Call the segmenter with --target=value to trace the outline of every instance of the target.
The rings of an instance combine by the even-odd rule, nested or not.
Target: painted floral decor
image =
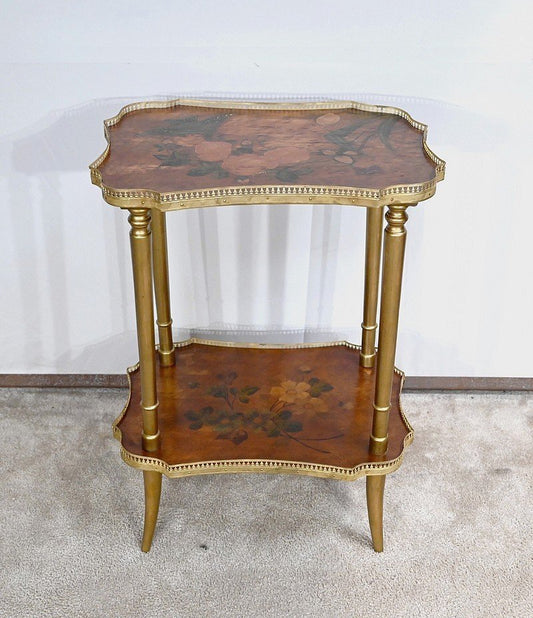
[[[342,437],[343,433],[313,438],[305,433],[305,417],[327,413],[327,406],[322,395],[333,390],[333,386],[315,376],[310,377],[302,381],[285,380],[279,384],[267,389],[269,397],[265,403],[265,397],[259,397],[260,386],[243,383],[235,370],[216,375],[216,383],[209,387],[206,393],[213,398],[213,403],[198,410],[188,410],[184,414],[189,424],[189,429],[200,430],[205,427],[215,433],[216,439],[231,440],[236,446],[249,438],[250,432],[261,433],[272,439],[282,436],[310,449],[325,453],[331,452],[317,444]],[[192,382],[189,388],[198,388],[198,383]]]
[[[212,461],[243,460],[269,460],[313,463],[351,468],[358,463],[369,461],[368,440],[372,422],[375,372],[360,366],[359,351],[348,345],[314,346],[298,348],[239,347],[195,342],[177,348],[175,365],[169,367],[157,366],[158,414],[161,442],[156,457],[170,465]],[[127,451],[142,457],[147,456],[142,447],[143,412],[141,407],[140,374],[138,368],[131,373],[131,396],[127,409],[118,422],[122,443]],[[399,410],[400,375],[395,374],[393,384],[392,407],[389,425],[390,443],[387,457],[396,458],[402,450],[404,438],[408,432]]]
[[[144,135],[162,137],[161,143],[154,144],[157,151],[153,156],[160,161],[160,166],[188,167],[187,176],[205,176],[212,175],[219,179],[235,175],[239,183],[249,183],[252,177],[261,174],[273,175],[277,181],[295,183],[305,176],[312,174],[314,168],[306,164],[314,153],[330,159],[340,164],[355,167],[359,173],[372,175],[381,171],[380,166],[375,164],[366,167],[356,166],[358,159],[364,162],[364,153],[370,141],[377,139],[394,154],[395,148],[390,140],[391,131],[399,119],[394,116],[382,116],[377,124],[370,113],[358,118],[346,126],[337,127],[341,120],[341,115],[332,112],[315,114],[313,121],[328,142],[328,147],[314,151],[313,144],[289,145],[273,142],[271,136],[265,133],[256,135],[249,130],[242,132],[240,119],[235,120],[232,113],[219,114],[203,118],[197,115],[168,119],[160,126],[146,131]],[[317,132],[312,125],[306,129],[313,135]],[[301,130],[301,123],[293,123],[295,130]],[[228,131],[237,137],[231,138],[226,135]]]
[[[101,166],[104,183],[119,188],[145,188],[165,192],[231,186],[292,184],[378,188],[397,184],[423,182],[435,178],[435,165],[423,152],[423,134],[398,115],[347,109],[326,110],[322,109],[282,110],[214,109],[184,105],[166,109],[148,109],[132,112],[110,129],[111,155]]]

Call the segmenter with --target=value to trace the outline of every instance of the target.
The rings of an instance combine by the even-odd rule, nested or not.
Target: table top
[[[400,465],[405,447],[412,441],[413,433],[401,410],[399,397],[404,374],[394,370],[389,427],[389,447],[386,455],[372,455],[369,451],[369,439],[372,423],[376,369],[361,367],[358,348],[345,342],[288,346],[260,346],[191,340],[177,345],[175,366],[164,367],[157,363],[158,417],[161,436],[158,451],[143,451],[142,444],[142,415],[139,366],[129,369],[130,397],[124,410],[114,424],[115,436],[121,441],[123,457],[130,465],[144,469],[156,469],[171,477],[210,472],[273,471],[351,479],[379,470],[383,473],[391,472]]]
[[[142,102],[125,106],[117,116],[105,121],[106,151],[90,166],[92,182],[101,188],[105,200],[112,205],[129,208],[139,206],[169,210],[205,206],[256,203],[333,203],[363,206],[381,206],[394,203],[413,204],[433,196],[437,182],[443,179],[445,163],[430,150],[426,143],[426,127],[398,108],[343,101],[312,103],[270,103],[227,101],[178,100],[171,101]]]

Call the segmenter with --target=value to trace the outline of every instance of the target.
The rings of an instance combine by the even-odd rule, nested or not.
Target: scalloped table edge
[[[433,196],[436,190],[436,184],[445,178],[445,161],[436,156],[426,143],[428,126],[415,120],[404,110],[390,106],[374,105],[349,101],[332,101],[300,103],[268,103],[226,100],[186,99],[179,98],[167,101],[141,101],[124,106],[117,115],[104,121],[104,130],[107,146],[104,152],[89,166],[92,183],[101,189],[104,200],[111,205],[123,208],[145,208],[169,211],[203,207],[274,203],[287,204],[292,203],[303,204],[307,203],[351,205],[366,207],[379,207],[395,204],[414,205]],[[425,183],[397,185],[379,189],[332,186],[297,185],[281,185],[218,187],[180,192],[159,192],[144,188],[131,189],[110,187],[104,184],[99,167],[110,154],[109,128],[119,123],[121,119],[129,113],[145,109],[169,109],[181,106],[191,106],[227,109],[289,110],[312,109],[324,110],[343,109],[398,115],[408,121],[413,128],[423,133],[423,150],[435,165],[435,178]]]
[[[122,433],[118,426],[129,406],[132,392],[131,374],[139,368],[139,363],[127,368],[127,375],[129,391],[127,400],[121,412],[112,425],[113,436],[120,442],[120,455],[124,462],[136,469],[157,471],[162,473],[169,478],[175,478],[206,474],[243,473],[285,473],[343,480],[355,480],[364,476],[389,474],[397,470],[403,461],[405,450],[414,440],[414,431],[403,411],[401,403],[401,393],[405,378],[405,373],[394,366],[394,371],[401,378],[398,396],[399,412],[408,432],[403,441],[402,451],[396,458],[382,462],[365,462],[349,468],[297,461],[244,459],[205,461],[171,465],[160,459],[132,453],[122,445]],[[293,344],[267,344],[226,342],[192,338],[175,344],[177,349],[194,343],[204,345],[250,348],[277,349],[293,349],[313,347],[343,346],[354,349],[360,350],[360,346],[344,341],[338,341],[323,343]]]

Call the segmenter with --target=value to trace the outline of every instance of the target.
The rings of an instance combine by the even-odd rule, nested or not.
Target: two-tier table
[[[121,444],[121,457],[133,467],[143,470],[145,493],[144,551],[150,550],[159,507],[162,474],[172,477],[211,473],[258,472],[292,473],[351,480],[366,475],[368,512],[374,550],[383,551],[382,516],[385,475],[397,469],[414,434],[399,405],[403,374],[394,367],[408,207],[432,196],[444,173],[444,164],[426,145],[426,127],[400,109],[345,101],[310,103],[270,103],[227,101],[177,100],[137,103],[124,107],[117,116],[105,121],[106,151],[90,166],[92,182],[100,187],[106,202],[129,211],[139,355],[139,363],[128,370],[131,391],[126,406],[112,427]],[[365,283],[361,347],[340,340],[329,344],[275,345],[225,343],[193,339],[175,344],[172,338],[165,212],[191,208],[259,203],[339,204],[366,207]],[[377,313],[381,262],[382,272],[378,346],[376,351]],[[160,345],[155,344],[154,291]],[[388,224],[383,235],[383,210]]]

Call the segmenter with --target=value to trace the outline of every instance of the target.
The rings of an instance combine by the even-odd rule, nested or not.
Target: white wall
[[[430,126],[429,144],[447,163],[447,178],[434,197],[411,211],[397,364],[411,375],[527,376],[533,374],[531,313],[533,308],[530,206],[525,190],[531,174],[532,26],[530,3],[524,0],[371,2],[309,0],[256,2],[182,1],[32,2],[3,2],[0,25],[1,67],[0,110],[0,197],[5,208],[1,227],[0,372],[119,372],[136,359],[126,214],[105,204],[90,182],[87,166],[104,148],[102,121],[128,102],[160,96],[312,94],[330,98],[352,98],[402,107]],[[300,338],[360,337],[364,210],[346,207],[262,206],[170,214],[173,313],[181,338],[192,328],[216,329],[222,325],[308,330]]]

